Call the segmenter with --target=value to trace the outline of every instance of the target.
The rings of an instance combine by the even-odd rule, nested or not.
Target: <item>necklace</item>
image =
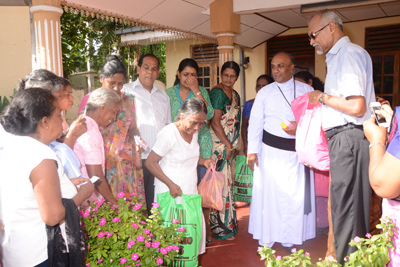
[[[290,103],[285,96],[278,84],[277,85],[277,86],[280,91],[282,95],[285,99],[289,106],[291,107],[291,104]],[[293,78],[294,90],[294,100],[296,97],[296,86],[295,81]]]

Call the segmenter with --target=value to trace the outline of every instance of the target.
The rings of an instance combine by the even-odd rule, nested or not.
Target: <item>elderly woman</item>
[[[399,126],[400,122],[399,111],[400,113],[400,107],[396,107],[394,114],[388,105],[384,105],[382,110],[377,110],[376,113],[385,117],[389,123],[391,116],[391,124],[389,134],[387,137],[387,129],[383,127],[378,127],[375,123],[375,118],[373,115],[368,121],[364,122],[364,131],[367,138],[370,142],[370,154],[369,177],[371,186],[378,196],[383,197],[382,206],[382,218],[389,216],[395,223],[397,231],[400,232],[400,130]],[[390,261],[387,266],[391,267],[400,266],[400,237],[395,233],[393,240],[394,249],[389,248],[389,253]]]
[[[190,98],[184,102],[178,114],[176,121],[166,126],[158,133],[156,142],[145,163],[150,172],[156,177],[155,182],[155,201],[158,194],[169,191],[171,196],[175,198],[184,194],[188,195],[197,194],[197,165],[202,165],[208,168],[215,162],[211,159],[206,159],[199,156],[198,131],[202,126],[207,115],[207,106],[203,100],[196,98]],[[203,221],[203,234],[199,254],[205,253],[205,224]]]
[[[0,165],[0,217],[4,225],[4,232],[1,237],[3,265],[8,267],[31,266],[47,266],[48,250],[48,238],[46,234],[46,225],[55,226],[70,216],[75,216],[79,222],[79,213],[76,208],[93,193],[93,185],[89,182],[81,186],[78,193],[71,182],[65,175],[59,177],[62,167],[55,153],[47,146],[62,133],[62,123],[61,112],[56,99],[48,90],[36,88],[33,89],[20,91],[2,114],[0,118],[0,122],[7,132],[15,135],[4,149]],[[83,266],[83,253],[85,246],[78,242],[70,248],[70,257],[81,259],[79,262],[71,262],[72,266]],[[72,197],[75,212],[67,213],[67,206],[64,202],[65,193]],[[71,255],[79,247],[78,255]]]
[[[136,98],[132,94],[121,91],[125,82],[126,76],[126,69],[123,63],[114,55],[109,55],[102,67],[100,73],[100,79],[103,88],[108,88],[113,90],[121,97],[120,110],[115,122],[102,130],[102,136],[104,141],[104,145],[106,165],[105,175],[114,196],[119,192],[124,192],[128,197],[130,193],[137,193],[138,197],[144,202],[146,201],[144,186],[144,182],[142,166],[141,153],[134,139],[134,135],[140,137],[140,134],[137,125],[134,102]],[[79,112],[82,111],[90,95],[90,93],[82,99]],[[152,204],[148,203],[147,207],[149,212]]]
[[[73,149],[80,162],[81,166],[80,169],[84,177],[91,177],[96,176],[100,178],[98,182],[95,183],[96,187],[94,193],[88,200],[92,202],[103,199],[103,197],[108,201],[117,206],[117,201],[111,190],[105,177],[105,155],[103,138],[99,128],[106,128],[112,124],[113,124],[120,109],[120,97],[114,90],[107,88],[101,88],[93,91],[86,105],[86,116],[87,132],[78,138]],[[88,207],[85,202],[83,207]]]

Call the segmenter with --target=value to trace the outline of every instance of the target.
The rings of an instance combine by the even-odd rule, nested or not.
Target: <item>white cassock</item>
[[[266,244],[270,247],[276,242],[282,243],[286,248],[295,245],[300,245],[306,240],[316,237],[315,197],[313,172],[310,176],[311,211],[308,215],[304,215],[305,181],[305,167],[299,160],[296,152],[278,149],[264,144],[262,140],[264,130],[271,134],[282,138],[291,139],[296,138],[284,132],[280,124],[286,119],[290,121],[295,121],[293,113],[289,104],[294,98],[294,83],[295,81],[296,98],[314,89],[308,85],[291,79],[281,84],[275,82],[264,87],[257,94],[250,116],[248,135],[248,154],[257,154],[259,167],[255,167],[253,178],[253,192],[251,206],[249,226],[249,233],[253,234],[253,239],[258,239],[260,245]],[[279,89],[278,85],[286,97],[287,102]]]

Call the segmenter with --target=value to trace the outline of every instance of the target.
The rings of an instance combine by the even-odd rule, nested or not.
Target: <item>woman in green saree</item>
[[[224,187],[222,192],[224,203],[222,211],[212,209],[210,213],[210,225],[213,237],[220,240],[233,240],[238,228],[233,193],[233,184],[231,170],[232,157],[239,143],[241,111],[240,108],[240,97],[233,87],[239,75],[240,69],[238,64],[232,60],[224,63],[221,69],[221,83],[214,87],[209,94],[212,105],[214,109],[214,116],[211,121],[211,128],[210,130],[213,142],[212,151],[212,158],[216,163],[216,170],[224,173]]]

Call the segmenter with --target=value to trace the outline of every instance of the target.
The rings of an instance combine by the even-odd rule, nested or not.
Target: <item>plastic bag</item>
[[[326,171],[330,170],[330,163],[328,147],[328,141],[322,129],[322,105],[320,104],[314,106],[309,103],[308,94],[305,94],[292,101],[292,110],[298,125],[296,133],[296,151],[301,162],[311,166],[319,170]]]
[[[329,195],[329,171],[326,171],[314,170],[314,176],[315,192],[315,196],[318,197],[328,197]]]
[[[252,196],[253,178],[253,172],[247,164],[247,157],[243,155],[236,155],[235,176],[235,186],[234,197],[235,201],[245,202],[247,203],[251,203]]]
[[[221,211],[223,208],[223,203],[222,192],[224,185],[224,177],[223,172],[219,172],[215,171],[215,164],[213,167],[209,168],[207,172],[198,187],[198,192],[201,196],[202,202],[202,207],[208,208],[212,208]]]
[[[200,195],[182,195],[182,204],[177,204],[175,199],[171,196],[169,191],[157,195],[157,203],[160,205],[159,210],[163,219],[164,225],[168,225],[175,219],[180,220],[180,226],[185,227],[184,238],[179,250],[179,256],[175,258],[175,259],[170,266],[176,267],[180,266],[191,267],[198,267],[198,258],[202,233],[202,220],[201,197]]]

